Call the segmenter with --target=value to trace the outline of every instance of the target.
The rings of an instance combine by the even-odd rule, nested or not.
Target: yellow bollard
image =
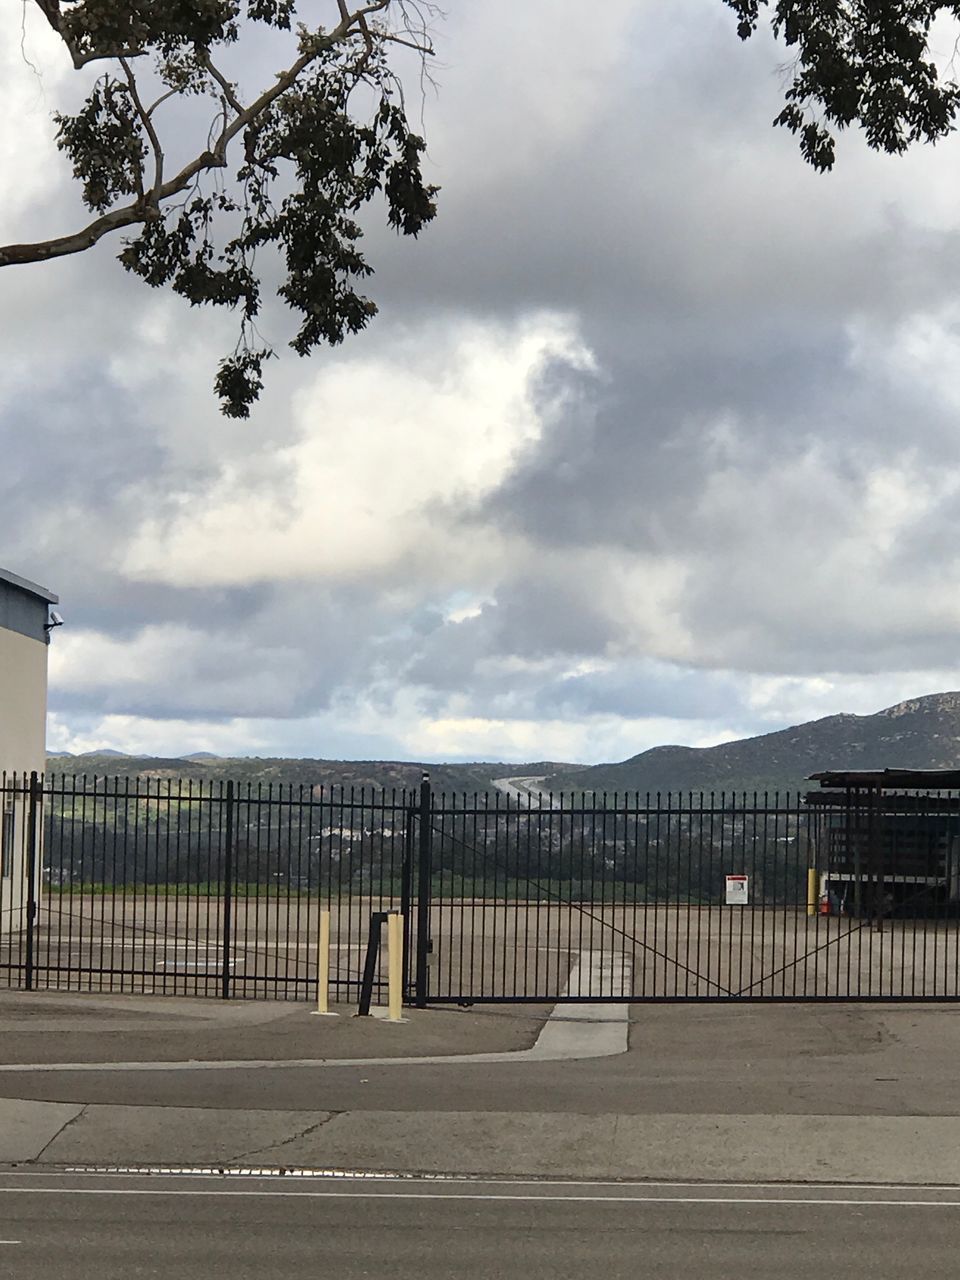
[[[817,916],[819,892],[819,874],[816,868],[808,868],[807,889],[807,916]]]
[[[388,915],[388,1020],[392,1022],[403,1022],[402,1011],[402,965],[404,938],[404,917],[398,912],[393,912]]]
[[[317,957],[317,1008],[312,1012],[317,1016],[339,1016],[329,1009],[330,947],[330,911],[322,909],[319,914],[319,923]]]

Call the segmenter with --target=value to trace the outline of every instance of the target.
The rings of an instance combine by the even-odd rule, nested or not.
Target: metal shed
[[[852,916],[893,916],[960,915],[960,769],[928,770],[885,769],[823,772],[810,776],[822,789],[807,794],[807,804],[819,814],[817,845],[821,898],[826,897],[828,907]]]

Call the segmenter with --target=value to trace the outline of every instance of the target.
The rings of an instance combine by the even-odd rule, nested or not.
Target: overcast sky
[[[452,0],[437,32],[439,90],[424,101],[430,178],[442,185],[439,220],[414,243],[372,226],[368,246],[381,315],[363,336],[305,363],[285,350],[249,423],[222,420],[210,387],[218,356],[232,345],[230,321],[149,289],[115,264],[116,242],[79,258],[0,272],[0,565],[57,590],[66,622],[50,648],[50,749],[417,759],[612,760],[666,742],[706,745],[841,711],[871,712],[904,698],[960,686],[960,172],[956,141],[893,161],[845,139],[833,175],[819,176],[802,163],[793,138],[769,124],[780,107],[783,52],[763,37],[744,47],[721,0],[609,0],[597,25],[574,0]],[[0,54],[7,109],[0,121],[0,240],[73,231],[85,218],[48,120],[76,92],[75,77],[31,4],[22,52],[9,32]],[[290,326],[278,308],[264,326],[281,348]]]

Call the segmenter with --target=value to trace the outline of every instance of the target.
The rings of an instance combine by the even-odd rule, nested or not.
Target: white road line
[[[178,1181],[223,1178],[253,1183],[275,1183],[279,1180],[298,1181],[303,1179],[334,1182],[348,1186],[352,1183],[373,1183],[390,1186],[536,1187],[541,1188],[618,1188],[624,1191],[649,1192],[665,1188],[705,1192],[756,1190],[771,1193],[784,1191],[815,1192],[839,1191],[848,1195],[865,1192],[953,1193],[960,1200],[960,1183],[872,1183],[832,1182],[660,1180],[538,1178],[534,1177],[503,1177],[321,1168],[264,1167],[260,1166],[159,1164],[119,1165],[68,1165],[54,1170],[41,1168],[0,1170],[0,1191],[5,1190],[4,1180],[69,1178],[142,1180],[159,1177]]]
[[[337,1170],[333,1169],[257,1168],[252,1170],[244,1166],[69,1166],[59,1171],[62,1175],[107,1178],[114,1177],[130,1179],[159,1176],[183,1179],[231,1178],[251,1182],[306,1179],[346,1184],[363,1182],[410,1187],[419,1185],[566,1188],[615,1188],[648,1192],[660,1188],[700,1191],[754,1190],[772,1192],[782,1191],[839,1192],[849,1194],[873,1191],[889,1193],[903,1192],[954,1193],[960,1201],[960,1184],[805,1182],[754,1182],[644,1181],[588,1179],[500,1178],[443,1174],[410,1174],[397,1172]],[[0,1171],[0,1179],[32,1178],[49,1180],[54,1174],[45,1169],[17,1170],[8,1172]]]
[[[872,1199],[844,1198],[684,1196],[636,1196],[542,1195],[425,1192],[358,1190],[243,1190],[164,1188],[99,1188],[11,1187],[0,1189],[0,1195],[112,1196],[117,1197],[243,1198],[372,1199],[399,1200],[542,1203],[586,1203],[598,1205],[660,1205],[761,1206],[765,1207],[790,1206],[881,1208],[919,1208],[960,1209],[960,1200]]]

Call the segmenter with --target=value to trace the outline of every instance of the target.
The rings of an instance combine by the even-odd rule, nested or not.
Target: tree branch
[[[302,72],[324,52],[356,33],[362,34],[366,18],[389,7],[393,0],[369,0],[366,4],[345,13],[340,22],[278,77],[275,84],[265,91],[247,107],[239,110],[232,121],[226,122],[213,145],[186,165],[171,179],[161,184],[162,169],[147,197],[108,212],[75,233],[41,242],[0,246],[0,267],[45,261],[85,251],[112,232],[123,227],[144,223],[157,216],[159,205],[187,188],[198,174],[206,170],[225,167],[227,148],[232,140],[249,126],[279,97],[294,85]],[[160,163],[163,155],[150,115],[162,99],[147,111],[136,95],[133,100]],[[35,0],[60,35],[58,0]],[[241,105],[234,95],[226,99],[235,112]],[[134,50],[112,55],[122,59],[144,51]],[[78,61],[74,55],[74,65],[78,67],[95,58],[90,56]],[[222,87],[221,78],[210,63],[209,68]],[[129,83],[133,72],[125,66]]]
[[[351,33],[351,28],[358,25],[369,14],[384,10],[393,0],[371,0],[368,4],[350,13],[309,51],[301,55],[286,71],[278,76],[276,83],[235,116],[232,122],[226,124],[211,149],[185,166],[176,177],[167,182],[160,191],[160,200],[165,199],[183,189],[196,174],[207,168],[224,166],[226,149],[232,139],[254,122],[275,100],[292,87],[304,70],[324,52],[347,38]]]
[[[226,100],[236,113],[240,114],[245,110],[236,95],[234,87],[231,83],[215,66],[206,52],[202,59],[202,63],[220,87]]]
[[[426,55],[435,56],[435,50],[429,43],[425,44],[421,44],[390,33],[383,33],[382,37],[385,41],[403,46],[414,50]]]
[[[37,243],[16,244],[0,247],[0,267],[40,262],[85,251],[90,248],[106,235],[125,226],[144,223],[150,215],[139,202],[107,213],[94,221],[80,231],[66,236]]]
[[[125,48],[103,52],[93,52],[82,55],[62,28],[59,0],[34,0],[38,7],[44,15],[52,29],[59,35],[71,57],[74,69],[79,70],[93,61],[136,57],[143,55],[143,50],[138,48]]]
[[[134,47],[102,52],[92,52],[82,55],[78,54],[64,37],[64,42],[70,52],[74,68],[78,70],[96,61],[111,60],[115,59],[139,57],[145,56],[145,51],[140,48]]]
[[[61,34],[59,4],[59,0],[35,0],[36,4],[43,14],[52,28],[57,34]]]
[[[147,115],[152,117],[153,114],[161,104],[182,91],[175,87],[168,90],[155,100],[147,110]]]
[[[118,59],[124,71],[133,104],[148,136],[154,152],[155,164],[154,182],[150,192],[145,197],[149,199],[161,187],[163,175],[164,153],[157,133],[151,118],[151,112],[145,109],[139,95],[135,77],[129,64],[125,58]]]

